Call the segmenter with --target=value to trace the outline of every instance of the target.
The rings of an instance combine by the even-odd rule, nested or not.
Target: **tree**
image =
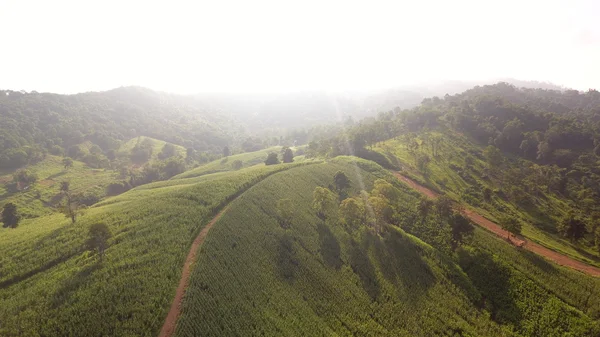
[[[344,224],[349,228],[358,228],[362,224],[364,220],[365,208],[363,204],[359,199],[353,198],[347,198],[341,202],[339,208],[340,218],[343,224]]]
[[[230,150],[228,146],[225,146],[223,149],[223,155],[224,157],[228,157],[230,154]]]
[[[417,169],[424,175],[427,176],[429,173],[429,169],[430,157],[426,154],[419,154],[416,158]]]
[[[69,168],[73,167],[74,162],[73,161],[70,157],[65,157],[64,159],[63,157],[62,163],[65,169],[69,169]]]
[[[368,204],[371,208],[375,217],[374,221],[375,229],[379,232],[382,224],[391,222],[393,215],[393,211],[389,204],[389,201],[383,196],[378,195],[376,196],[370,196],[368,199]]]
[[[336,210],[337,206],[337,202],[335,194],[328,189],[323,187],[315,187],[313,194],[313,201],[312,206],[313,208],[321,219],[325,219],[330,218],[335,215]]]
[[[89,152],[94,155],[97,155],[102,154],[102,149],[97,145],[95,144],[90,147]]]
[[[391,184],[387,181],[382,179],[375,180],[373,189],[371,194],[375,196],[381,196],[387,199],[391,204],[396,204],[399,199],[400,195],[398,189]]]
[[[334,176],[334,183],[335,187],[338,192],[339,193],[343,191],[351,186],[351,181],[343,171],[337,171]]]
[[[165,143],[161,151],[158,155],[159,160],[164,160],[172,157],[176,155],[177,151],[176,146],[170,143]]]
[[[283,163],[289,163],[293,162],[293,159],[294,155],[292,150],[288,147],[284,147],[282,150],[282,159]]]
[[[66,181],[61,182],[60,191],[66,198],[65,204],[62,206],[61,211],[63,213],[75,223],[76,221],[77,212],[78,206],[76,202],[72,196],[70,192],[70,182]]]
[[[108,240],[110,239],[111,235],[110,231],[107,225],[103,223],[96,223],[91,225],[88,231],[88,238],[86,242],[86,246],[89,250],[97,252],[100,258],[101,262],[105,251],[108,246]]]
[[[498,220],[500,220],[500,224],[503,229],[507,231],[507,239],[511,239],[510,238],[511,233],[514,237],[515,236],[520,234],[522,229],[522,224],[515,218],[511,216],[507,215],[505,215]]]
[[[571,211],[562,218],[558,224],[557,229],[560,234],[566,238],[570,239],[571,241],[575,242],[582,238],[588,231],[585,222],[575,213]]]
[[[238,170],[242,168],[243,164],[244,163],[240,160],[236,160],[234,161],[233,161],[231,165],[234,170]]]
[[[434,204],[432,200],[425,196],[422,196],[417,205],[417,210],[421,217],[426,217],[431,210]]]
[[[167,179],[174,176],[184,172],[185,170],[185,164],[182,158],[180,157],[175,157],[167,160],[162,167],[163,178]]]
[[[17,171],[13,176],[13,180],[17,183],[28,185],[32,184],[36,182],[38,178],[37,175],[25,169],[24,169]]]
[[[291,199],[284,198],[286,199],[278,199],[276,206],[280,225],[284,228],[288,228],[291,224],[291,220],[293,219],[294,211],[294,205]]]
[[[439,216],[443,218],[449,218],[452,214],[453,210],[452,209],[452,200],[448,197],[444,195],[442,195],[435,200],[433,204],[435,210],[438,215]]]
[[[17,206],[13,203],[8,202],[10,203],[5,204],[3,208],[2,215],[3,227],[6,228],[16,228],[20,220],[20,216],[18,215]]]
[[[74,146],[69,147],[67,151],[67,155],[72,158],[77,158],[83,155],[84,153],[80,146],[76,145],[72,145]]]
[[[269,153],[265,161],[265,165],[272,165],[279,164],[280,162],[278,158],[277,153],[272,152],[270,153]]]
[[[502,165],[503,161],[503,157],[502,154],[498,148],[494,146],[490,145],[484,149],[483,154],[490,169],[494,170],[498,168]]]
[[[474,227],[471,221],[467,218],[458,212],[453,211],[448,221],[452,229],[452,240],[451,242],[453,251],[460,245],[468,241],[473,235],[474,231]]]
[[[189,148],[186,149],[186,162],[189,163],[193,162],[194,161],[196,156],[196,152],[194,148],[189,147]]]

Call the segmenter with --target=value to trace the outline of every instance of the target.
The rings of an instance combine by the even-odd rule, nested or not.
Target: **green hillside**
[[[521,220],[523,225],[522,234],[526,237],[553,249],[593,265],[600,265],[600,259],[594,250],[584,246],[576,246],[556,233],[555,225],[567,212],[571,206],[566,198],[541,190],[536,192],[537,196],[526,201],[522,199],[516,199],[505,195],[510,193],[510,187],[495,184],[486,175],[488,166],[483,155],[484,148],[470,141],[466,137],[448,130],[437,132],[429,132],[390,140],[378,143],[373,149],[386,156],[389,160],[402,168],[406,174],[434,189],[446,193],[454,199],[461,201],[493,220],[497,220],[508,213]],[[434,138],[442,139],[439,145],[439,155],[433,156],[427,145]],[[428,163],[425,173],[419,169],[418,158],[425,154],[433,159]],[[418,149],[411,152],[408,145],[411,141],[422,144]],[[508,163],[505,170],[518,169],[518,165]],[[486,189],[492,192],[487,201],[483,194]]]
[[[173,179],[179,179],[190,178],[212,173],[229,171],[252,166],[263,163],[269,153],[277,153],[281,159],[280,153],[283,148],[280,146],[276,146],[257,151],[249,152],[233,155],[207,163],[198,167],[187,171],[172,178]],[[298,152],[303,153],[305,147],[290,147],[294,153],[294,162],[301,162],[306,160],[305,155],[296,155]],[[237,168],[236,169],[236,165],[242,165]]]
[[[156,139],[149,137],[141,136],[129,140],[120,146],[117,152],[117,156],[129,158],[135,146],[145,141],[150,142],[151,146],[151,155],[148,162],[159,161],[159,155],[167,142],[162,140]],[[186,158],[186,149],[182,146],[177,145],[173,145],[175,148],[175,156],[179,156],[182,158]]]
[[[480,336],[517,335],[531,336],[541,332],[547,336],[567,333],[592,336],[599,331],[593,320],[598,316],[599,303],[576,300],[576,294],[583,295],[582,286],[596,294],[600,293],[600,281],[559,267],[550,267],[533,257],[520,255],[509,263],[500,252],[515,250],[485,231],[478,231],[473,246],[467,246],[454,257],[444,254],[395,226],[387,226],[379,236],[365,225],[350,231],[336,221],[320,219],[311,206],[315,187],[331,184],[333,175],[340,170],[352,179],[351,195],[372,188],[374,179],[386,178],[400,190],[399,207],[406,210],[400,217],[408,220],[419,198],[379,166],[360,160],[339,158],[328,163],[297,168],[274,175],[258,183],[233,202],[211,231],[203,246],[186,295],[176,332],[177,336],[262,335],[351,335],[428,336],[449,335]],[[288,227],[282,228],[276,205],[283,198],[290,198],[294,206],[292,219]],[[568,286],[546,281],[553,277],[572,280]]]
[[[119,175],[115,172],[103,169],[93,169],[78,161],[73,161],[73,167],[65,168],[62,162],[62,157],[48,155],[42,161],[25,167],[28,171],[37,176],[37,181],[27,188],[19,191],[13,191],[7,186],[13,183],[13,175],[18,171],[7,171],[7,174],[0,176],[0,206],[10,202],[15,203],[23,217],[28,218],[49,214],[55,211],[62,198],[60,192],[60,182],[69,181],[73,193],[85,193],[94,195],[101,199],[106,193],[106,186],[115,181]]]
[[[74,224],[61,215],[50,215],[23,221],[16,229],[0,228],[0,234],[0,336],[24,336],[35,335],[58,336],[122,335],[152,336],[158,334],[180,276],[182,263],[195,236],[218,210],[247,188],[269,175],[295,166],[291,164],[258,167],[230,173],[199,177],[196,182],[187,181],[180,186],[153,188],[151,184],[108,199],[90,208]],[[112,235],[102,263],[84,247],[90,225],[105,222]]]

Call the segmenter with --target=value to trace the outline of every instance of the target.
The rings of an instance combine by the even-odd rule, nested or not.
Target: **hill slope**
[[[257,184],[232,203],[210,232],[201,250],[183,305],[183,312],[176,330],[176,336],[212,335],[357,335],[370,334],[396,336],[467,335],[512,335],[511,331],[529,336],[539,331],[561,334],[568,331],[576,335],[594,335],[594,324],[590,317],[566,303],[544,287],[505,262],[501,256],[493,256],[479,248],[469,248],[461,253],[460,266],[435,249],[396,227],[386,227],[380,235],[365,227],[349,231],[335,221],[325,221],[317,216],[311,206],[314,187],[328,185],[337,171],[344,171],[352,179],[353,194],[362,189],[370,190],[376,178],[385,178],[394,183],[394,178],[382,169],[365,161],[339,158],[329,163],[296,168],[270,177]],[[276,204],[283,198],[290,198],[294,206],[294,216],[287,228],[282,227]],[[408,210],[420,200],[413,193],[396,184],[401,192],[400,203]],[[486,278],[492,270],[504,283],[498,283]],[[583,278],[594,285],[597,294],[599,282],[588,277]],[[529,265],[534,273],[545,273],[539,266]],[[487,233],[477,232],[487,240],[496,240]],[[556,273],[570,275],[572,271],[560,270]],[[542,323],[541,316],[555,323]],[[525,262],[518,260],[514,263],[521,267]]]
[[[62,215],[49,215],[26,221],[14,229],[0,228],[0,300],[3,304],[0,308],[0,336],[44,335],[53,336],[67,335],[74,336],[107,335],[114,336],[134,335],[139,336],[152,336],[157,334],[167,311],[179,279],[180,269],[193,238],[226,203],[258,181],[275,172],[293,167],[293,164],[256,167],[241,171],[200,177],[194,182],[185,179],[185,184],[154,188],[149,184],[104,201],[92,207],[73,224]],[[112,234],[103,261],[89,251],[85,245],[90,225],[104,222]]]

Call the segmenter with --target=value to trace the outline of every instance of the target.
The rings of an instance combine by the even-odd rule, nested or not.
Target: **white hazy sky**
[[[508,0],[370,1],[284,1],[219,1],[37,0],[0,0],[0,28],[2,32],[0,56],[0,88],[68,93],[107,89],[127,85],[139,85],[172,92],[191,93],[206,91],[276,91],[317,89],[340,90],[385,88],[413,83],[442,80],[479,80],[501,77],[546,81],[583,90],[600,87],[600,0]]]

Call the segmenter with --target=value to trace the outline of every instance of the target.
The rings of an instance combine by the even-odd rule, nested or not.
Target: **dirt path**
[[[181,311],[181,307],[186,288],[188,287],[191,273],[191,268],[195,260],[198,250],[204,241],[209,231],[227,209],[226,207],[216,215],[201,231],[194,241],[186,258],[181,277],[177,290],[168,314],[159,335],[161,337],[169,337],[174,334],[177,321]]]
[[[569,257],[533,242],[527,241],[526,239],[518,237],[511,237],[510,241],[514,246],[522,247],[558,264],[564,266],[572,268],[593,276],[600,277],[600,268],[595,267]],[[508,236],[508,232],[504,230],[497,224],[485,218],[474,211],[465,209],[461,212],[467,217],[477,224],[483,227],[502,238],[506,240]],[[397,178],[416,190],[430,198],[437,198],[439,194],[421,185],[409,178],[397,172],[392,172]]]

